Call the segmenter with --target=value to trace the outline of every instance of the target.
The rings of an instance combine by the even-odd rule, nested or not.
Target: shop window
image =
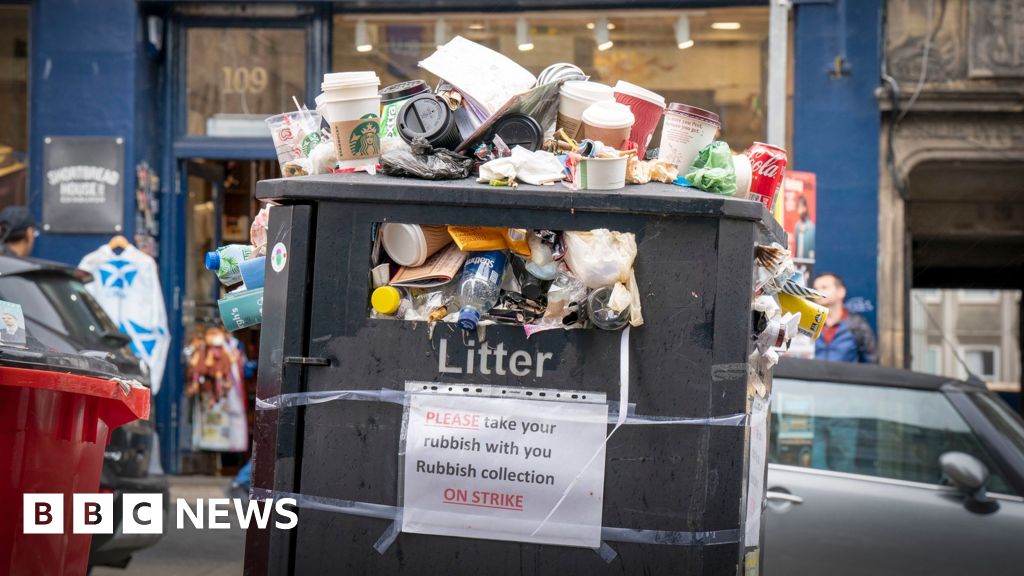
[[[0,6],[0,206],[24,205],[26,200],[25,194],[27,177],[28,125],[29,15],[29,6]]]
[[[1001,292],[998,290],[963,289],[962,289],[958,290],[957,297],[960,302],[967,303],[977,303],[996,304],[1000,302]]]
[[[571,62],[582,68],[594,81],[612,85],[621,79],[658,92],[669,102],[679,102],[716,112],[722,120],[722,138],[739,152],[752,142],[765,139],[763,87],[767,77],[768,8],[712,8],[688,13],[683,11],[537,12],[502,14],[336,15],[334,21],[332,71],[373,70],[381,77],[383,86],[412,79],[436,80],[416,65],[457,34],[505,54],[536,75],[555,62]],[[737,29],[715,29],[712,23],[735,22]],[[597,29],[598,24],[605,24],[607,34]],[[652,142],[658,142],[661,134],[655,132]]]
[[[187,32],[187,134],[229,137],[268,137],[265,117],[295,108],[292,97],[305,101],[306,51],[306,34],[302,29],[219,28],[190,28]]]

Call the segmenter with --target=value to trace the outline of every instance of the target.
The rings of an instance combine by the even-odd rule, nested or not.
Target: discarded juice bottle
[[[205,265],[208,270],[214,271],[223,285],[230,286],[236,284],[242,280],[239,268],[240,263],[251,257],[255,249],[252,245],[230,244],[219,248],[206,254]]]
[[[533,301],[537,301],[546,294],[547,287],[547,283],[531,274],[527,268],[527,261],[522,257],[513,254],[510,258],[513,271],[520,285],[520,293],[525,297]]]
[[[376,313],[382,316],[394,317],[399,319],[404,318],[406,311],[408,311],[412,303],[410,295],[404,290],[391,286],[382,286],[375,289],[371,295],[371,305]]]
[[[471,252],[464,265],[458,288],[457,303],[460,309],[457,324],[465,330],[475,330],[481,315],[491,309],[496,303],[499,297],[502,278],[508,255],[503,251]]]

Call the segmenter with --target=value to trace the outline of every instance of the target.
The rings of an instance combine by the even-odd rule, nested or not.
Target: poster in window
[[[123,139],[119,137],[45,137],[44,144],[42,189],[43,195],[43,230],[49,233],[92,233],[111,234],[121,232],[123,228],[124,196],[124,150]]]

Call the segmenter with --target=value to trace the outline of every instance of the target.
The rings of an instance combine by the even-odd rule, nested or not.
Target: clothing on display
[[[92,274],[95,279],[85,286],[122,332],[130,337],[132,350],[149,366],[152,394],[158,394],[165,367],[170,344],[167,316],[156,263],[152,257],[133,246],[123,236],[117,236],[109,243],[86,255],[79,264],[79,268]]]
[[[249,449],[248,428],[246,409],[247,400],[243,376],[246,359],[241,342],[219,327],[208,327],[201,336],[195,336],[185,350],[188,369],[188,380],[185,395],[193,399],[192,442],[195,449],[226,452],[244,452]]]

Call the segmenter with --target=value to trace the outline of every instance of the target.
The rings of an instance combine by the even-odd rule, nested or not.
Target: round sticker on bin
[[[285,268],[288,256],[287,253],[287,249],[283,243],[279,242],[273,247],[271,254],[271,266],[275,273],[280,273]]]

